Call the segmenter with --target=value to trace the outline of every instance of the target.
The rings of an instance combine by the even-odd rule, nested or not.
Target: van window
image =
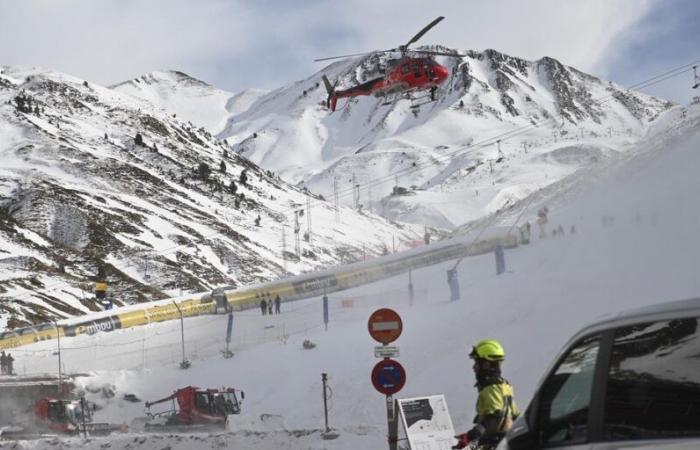
[[[587,441],[588,416],[593,380],[600,341],[598,336],[584,338],[571,348],[567,355],[544,384],[541,393],[539,408],[539,439],[542,444],[554,445],[560,443],[564,445],[579,442]]]
[[[619,440],[653,438],[669,438],[693,436],[700,436],[700,332],[697,318],[650,323],[622,328],[616,331],[613,343],[605,405],[604,433],[606,440]]]

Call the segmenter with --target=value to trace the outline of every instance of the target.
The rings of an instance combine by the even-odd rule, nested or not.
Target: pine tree
[[[247,169],[244,169],[241,173],[239,177],[239,182],[246,187],[248,179],[247,173]]]
[[[210,168],[206,163],[202,162],[203,163],[200,163],[197,169],[197,173],[199,178],[203,181],[207,181],[211,173],[211,169]]]
[[[229,191],[230,193],[235,195],[237,191],[237,186],[234,181],[235,180],[231,180],[229,187]]]
[[[144,142],[143,143],[143,138],[141,134],[137,132],[137,133],[134,140],[135,144],[139,146],[143,146]]]
[[[224,161],[222,160],[220,163],[220,169],[219,167],[221,174],[226,173],[226,165]]]

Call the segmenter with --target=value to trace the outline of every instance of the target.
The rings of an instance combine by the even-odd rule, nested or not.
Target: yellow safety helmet
[[[498,340],[488,339],[478,342],[472,349],[472,351],[469,356],[474,359],[482,359],[490,361],[503,361],[505,358],[505,350]]]

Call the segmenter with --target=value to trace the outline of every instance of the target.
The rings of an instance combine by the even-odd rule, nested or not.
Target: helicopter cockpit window
[[[401,70],[402,74],[408,74],[409,72],[409,68],[408,64],[404,64],[401,66]]]
[[[415,77],[419,77],[421,74],[421,66],[418,62],[414,62],[412,65],[412,67],[414,74]]]

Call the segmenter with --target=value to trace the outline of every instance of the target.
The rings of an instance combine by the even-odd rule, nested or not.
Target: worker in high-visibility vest
[[[501,375],[501,369],[505,356],[504,348],[498,341],[489,339],[478,342],[472,349],[470,356],[474,361],[473,368],[477,380],[478,398],[476,407],[477,415],[474,421],[475,425],[469,432],[456,436],[458,442],[452,449],[462,449],[473,443],[472,448],[483,450],[490,450],[496,447],[519,414],[514,398],[514,389]]]

